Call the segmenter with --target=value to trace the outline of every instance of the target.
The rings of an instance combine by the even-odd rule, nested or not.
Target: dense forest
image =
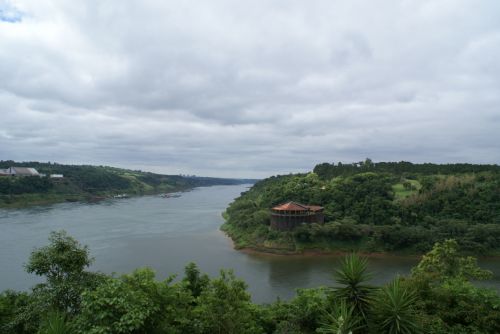
[[[308,289],[298,289],[295,297],[288,301],[277,300],[273,303],[262,305],[253,303],[246,289],[246,284],[229,271],[221,270],[219,277],[210,277],[200,272],[194,263],[186,265],[184,275],[176,279],[174,275],[162,281],[157,280],[152,269],[144,268],[122,276],[108,275],[87,270],[92,261],[89,250],[63,231],[51,233],[49,244],[33,251],[25,267],[27,272],[41,276],[45,280],[27,292],[5,291],[0,294],[0,332],[6,334],[38,333],[43,334],[115,333],[146,334],[156,333],[227,334],[273,334],[330,333],[334,334],[383,333],[475,334],[500,332],[500,296],[493,290],[477,287],[470,281],[489,278],[492,273],[478,268],[474,258],[462,256],[454,239],[435,244],[407,277],[396,277],[384,286],[370,285],[371,274],[367,271],[367,260],[355,254],[347,255],[337,270],[332,270],[332,285]]]
[[[64,174],[64,179],[52,179],[48,177],[0,177],[0,207],[18,206],[65,201],[70,201],[100,198],[117,194],[126,193],[130,195],[149,194],[153,193],[179,191],[201,186],[241,184],[256,182],[252,180],[232,179],[158,174],[104,166],[76,165],[66,165],[54,163],[28,162],[0,161],[0,169],[22,166],[35,168],[39,173],[47,175],[54,174]]]
[[[318,164],[311,173],[276,176],[260,181],[229,205],[225,213],[226,222],[222,228],[234,239],[236,247],[247,247],[280,253],[300,252],[308,249],[322,251],[343,251],[421,253],[429,251],[434,243],[453,237],[463,250],[475,254],[498,254],[500,250],[500,167],[495,165],[451,164],[442,165],[432,164],[414,164],[407,162],[390,163],[386,162],[374,163],[368,159],[364,162],[352,164]],[[325,224],[304,224],[290,231],[278,231],[269,227],[271,207],[289,201],[324,206]]]

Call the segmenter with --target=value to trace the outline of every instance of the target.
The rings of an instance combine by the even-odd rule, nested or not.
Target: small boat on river
[[[160,195],[160,197],[165,198],[177,198],[181,197],[181,195],[176,193],[167,193]]]

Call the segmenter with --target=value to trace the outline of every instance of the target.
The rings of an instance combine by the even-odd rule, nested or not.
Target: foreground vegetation
[[[41,173],[48,175],[53,174],[64,174],[64,179],[53,179],[46,177],[0,177],[0,207],[19,207],[31,205],[44,204],[68,201],[95,200],[119,194],[137,195],[179,191],[201,186],[205,186],[225,184],[237,184],[251,182],[253,180],[246,180],[200,177],[190,177],[175,175],[166,175],[102,166],[74,165],[65,165],[53,163],[0,161],[0,169],[15,166],[29,166],[35,168]]]
[[[311,173],[280,176],[273,177],[260,181],[230,204],[224,215],[226,222],[222,228],[234,241],[237,248],[251,248],[268,252],[295,253],[309,250],[327,252],[349,251],[370,252],[391,252],[421,254],[431,249],[433,243],[453,237],[464,251],[479,255],[500,255],[500,166],[492,165],[452,164],[448,165],[399,163],[373,163],[368,159],[364,162],[353,164],[318,164]],[[305,225],[288,232],[281,232],[269,228],[270,208],[276,205],[291,200],[306,204],[322,205],[325,209],[325,225]]]
[[[231,271],[221,271],[220,277],[211,278],[201,273],[193,263],[186,266],[184,275],[179,281],[171,277],[163,281],[156,281],[154,271],[146,268],[118,277],[87,271],[91,261],[88,250],[64,232],[51,233],[49,245],[33,251],[26,267],[27,271],[45,278],[45,282],[36,286],[29,292],[4,291],[0,296],[0,332],[5,334],[22,333],[66,334],[79,333],[199,333],[249,334],[270,333],[278,334],[305,333],[428,333],[432,334],[457,333],[500,333],[500,298],[496,291],[477,287],[470,281],[490,277],[491,273],[478,268],[474,258],[460,256],[456,241],[448,240],[436,244],[407,277],[395,277],[393,281],[382,287],[371,286],[365,260],[354,254],[345,257],[341,267],[334,273],[335,287],[320,287],[313,289],[299,289],[295,298],[289,301],[278,300],[273,304],[261,305],[252,303],[244,282],[236,278]]]

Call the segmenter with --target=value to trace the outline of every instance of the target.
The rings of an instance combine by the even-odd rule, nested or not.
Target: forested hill
[[[67,165],[55,163],[30,162],[0,161],[0,169],[5,169],[11,167],[33,167],[40,173],[48,175],[53,174],[64,174],[63,179],[52,179],[48,177],[0,177],[0,207],[19,206],[58,202],[66,200],[70,201],[100,198],[125,193],[129,195],[150,194],[155,193],[179,191],[201,186],[242,184],[247,183],[254,183],[256,180],[246,179],[235,179],[171,175],[167,175],[103,166],[77,165]]]
[[[389,251],[421,253],[430,249],[433,243],[448,238],[455,238],[465,250],[477,254],[498,254],[500,250],[500,167],[495,165],[451,164],[444,165],[432,164],[414,164],[407,162],[393,163],[389,162],[373,163],[368,158],[365,162],[353,164],[318,164],[310,174],[277,176],[262,180],[232,203],[225,212],[226,224],[222,227],[235,241],[237,247],[248,247],[279,252],[295,252],[310,249],[328,251],[348,250],[373,251]],[[269,228],[270,207],[288,201],[296,202],[325,206],[325,225],[304,225],[285,233]]]
[[[404,161],[398,162],[374,162],[369,159],[365,159],[367,160],[355,163],[343,164],[340,161],[338,164],[332,163],[322,163],[315,166],[313,172],[324,179],[330,179],[337,176],[346,176],[365,172],[388,173],[399,175],[417,174],[424,175],[433,175],[438,174],[447,175],[469,173],[488,172],[492,171],[496,172],[500,172],[500,165],[459,163],[451,164],[438,164],[428,163],[416,164]]]

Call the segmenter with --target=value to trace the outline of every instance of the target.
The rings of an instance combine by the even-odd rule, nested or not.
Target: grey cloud
[[[500,162],[499,143],[500,68],[497,59],[500,49],[500,6],[499,2],[397,1],[370,3],[363,1],[242,1],[217,0],[208,2],[190,1],[67,2],[54,1],[48,5],[32,0],[16,4],[24,19],[14,24],[0,21],[0,158],[9,159],[108,164],[163,172],[223,176],[264,176],[311,169],[315,163],[326,161],[358,161],[368,157],[378,160]]]

